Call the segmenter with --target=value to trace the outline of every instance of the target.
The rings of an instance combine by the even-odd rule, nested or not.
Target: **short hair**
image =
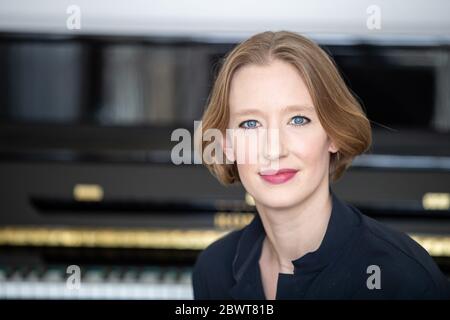
[[[271,32],[267,31],[255,35],[234,47],[224,58],[208,99],[207,105],[202,118],[202,128],[203,132],[209,129],[218,129],[225,135],[229,119],[229,98],[230,86],[234,73],[240,68],[246,65],[268,65],[272,61],[277,59],[288,63],[296,68],[300,74],[307,87],[322,126],[328,135],[334,142],[339,151],[330,155],[329,177],[331,182],[337,181],[350,165],[354,157],[363,153],[370,148],[372,139],[370,123],[360,104],[345,83],[331,57],[315,43],[305,37],[295,33],[286,31]],[[215,163],[205,165],[216,178],[225,186],[240,181],[236,163]],[[212,142],[201,140],[202,150]]]

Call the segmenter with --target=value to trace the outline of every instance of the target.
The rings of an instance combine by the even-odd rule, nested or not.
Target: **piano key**
[[[81,269],[86,271],[81,281],[80,289],[71,289],[66,285],[67,275],[63,266],[53,266],[46,268],[3,267],[3,265],[0,269],[0,299],[122,299],[192,299],[193,295],[190,280],[191,268],[161,267],[146,267],[142,268],[132,267],[103,267],[93,266]]]

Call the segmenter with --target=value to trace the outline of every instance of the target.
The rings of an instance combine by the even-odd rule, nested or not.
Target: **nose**
[[[263,150],[262,154],[265,160],[274,161],[286,156],[288,151],[282,130],[278,128],[269,128],[267,131],[266,137],[263,142]]]

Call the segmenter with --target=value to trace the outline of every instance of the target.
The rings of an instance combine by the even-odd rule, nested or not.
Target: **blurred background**
[[[414,1],[207,1],[124,1],[0,0],[0,298],[85,299],[192,299],[191,272],[198,253],[217,238],[250,222],[255,211],[252,200],[240,186],[222,187],[202,165],[174,165],[171,161],[171,133],[176,127],[194,131],[194,120],[200,119],[221,60],[237,43],[258,32],[285,30],[301,33],[319,43],[335,60],[347,84],[358,97],[372,122],[374,143],[370,152],[357,158],[345,176],[332,187],[338,195],[370,216],[410,235],[428,250],[443,271],[450,277],[450,18],[450,2],[444,0]]]

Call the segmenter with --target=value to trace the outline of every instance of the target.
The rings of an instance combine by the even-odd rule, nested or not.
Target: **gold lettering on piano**
[[[76,201],[96,201],[94,202],[102,201],[104,194],[103,189],[100,185],[94,184],[76,184],[74,187],[73,192],[73,196]]]
[[[422,202],[423,208],[427,210],[448,210],[450,207],[450,194],[448,193],[426,193],[423,197]]]
[[[217,212],[214,217],[214,227],[221,229],[236,229],[241,228],[247,225],[253,220],[254,214],[252,213],[230,212]]]
[[[248,193],[246,193],[245,197],[245,201],[247,205],[251,206],[255,206],[255,201],[253,197]]]
[[[63,247],[136,248],[179,249],[189,249],[198,250],[203,249],[212,242],[225,235],[229,231],[222,231],[211,229],[204,230],[190,229],[186,230],[178,229],[102,229],[62,228],[36,227],[15,227],[11,226],[0,228],[0,245],[17,246],[40,246]]]
[[[431,256],[440,257],[450,257],[450,236],[442,236],[420,235],[410,234],[411,238],[418,242],[422,247],[426,249]]]
[[[10,226],[0,228],[0,246],[31,246],[66,247],[133,248],[176,249],[184,249],[201,250],[207,247],[211,243],[227,234],[231,230],[222,230],[208,229],[204,230],[194,229],[185,230],[177,229],[92,229],[70,228],[20,227]],[[410,234],[410,236],[429,252],[430,255],[438,257],[450,257],[450,236],[444,235]]]

